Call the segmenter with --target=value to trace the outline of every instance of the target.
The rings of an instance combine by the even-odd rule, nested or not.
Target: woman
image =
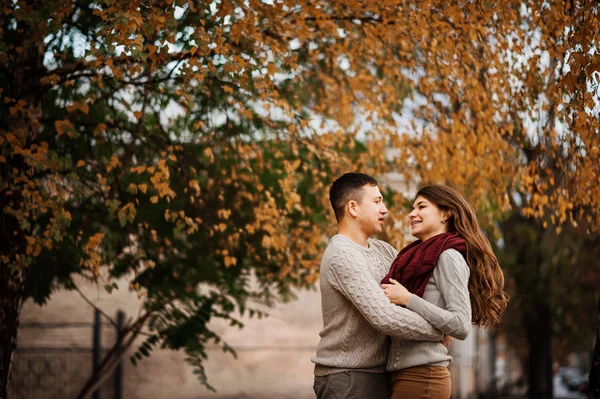
[[[419,239],[399,252],[382,284],[385,294],[395,304],[404,306],[420,315],[445,334],[462,340],[466,338],[471,325],[490,326],[498,323],[508,301],[507,296],[503,290],[504,280],[502,272],[488,240],[480,229],[473,207],[454,189],[441,185],[425,186],[417,192],[410,217],[411,234]],[[451,393],[451,382],[448,367],[452,360],[442,343],[392,339],[387,368],[392,378],[392,399],[403,398],[449,398]]]

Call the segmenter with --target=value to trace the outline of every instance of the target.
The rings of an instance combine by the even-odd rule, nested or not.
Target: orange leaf
[[[10,107],[10,114],[11,116],[17,113],[18,112],[22,111],[27,103],[27,102],[23,100],[19,100],[16,106]]]
[[[73,112],[77,110],[78,110],[87,115],[89,111],[89,106],[86,104],[77,102],[67,107],[68,112]]]
[[[107,129],[107,125],[103,123],[100,124],[98,124],[94,131],[94,134],[95,136],[100,134]]]
[[[55,122],[55,128],[59,136],[60,136],[74,129],[74,127],[71,123],[70,121],[65,119],[66,120],[59,120]]]

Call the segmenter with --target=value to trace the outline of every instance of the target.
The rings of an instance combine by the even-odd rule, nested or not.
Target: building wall
[[[209,398],[213,399],[236,398],[312,398],[313,364],[309,361],[315,352],[322,323],[319,291],[298,291],[298,299],[287,304],[282,304],[269,311],[269,317],[261,319],[244,319],[245,327],[241,329],[233,328],[224,323],[213,323],[212,327],[237,351],[237,359],[215,347],[209,349],[206,370],[210,383],[218,392],[211,392],[199,383],[191,368],[184,362],[185,354],[166,350],[158,350],[149,358],[145,358],[135,367],[126,359],[124,363],[124,397],[129,399],[178,398]],[[484,330],[474,328],[465,341],[455,340],[451,349],[454,359],[451,369],[453,376],[453,398],[473,398],[482,381],[477,386],[478,370],[480,379],[486,374],[483,366],[486,362],[483,338],[487,336]],[[22,323],[83,323],[92,321],[93,311],[76,292],[59,291],[53,295],[47,305],[40,307],[30,302],[26,303],[22,315]],[[61,346],[86,347],[91,344],[91,335],[80,328],[67,328],[59,330],[28,329],[21,334],[19,345],[25,347],[56,345]],[[89,283],[80,280],[78,284],[88,298],[107,313],[113,315],[120,309],[131,315],[135,315],[140,304],[136,295],[127,291],[125,283],[111,295]],[[104,329],[104,342],[108,345],[114,338],[109,329]],[[86,363],[80,366],[87,370],[92,364]]]
[[[243,319],[245,327],[241,330],[220,322],[212,323],[211,327],[237,350],[238,360],[214,346],[208,350],[209,359],[206,363],[206,370],[210,384],[216,389],[216,393],[210,391],[199,383],[190,366],[185,363],[185,354],[166,350],[158,350],[149,358],[144,358],[135,368],[127,359],[123,362],[124,388],[123,397],[128,399],[179,398],[312,398],[313,365],[310,361],[319,339],[318,332],[322,326],[319,291],[299,291],[297,300],[270,310],[269,317],[261,319]],[[40,307],[29,301],[24,306],[21,323],[25,325],[39,324],[92,323],[93,309],[75,292],[60,291],[52,295],[46,306]],[[51,347],[68,347],[83,348],[91,346],[91,328],[77,326],[57,329],[35,328],[24,328],[20,331],[19,344],[20,348]],[[136,315],[140,303],[135,294],[128,292],[125,283],[111,295],[85,281],[77,281],[82,292],[109,315],[114,315],[120,308],[128,315]],[[103,328],[105,346],[115,339],[110,328]],[[86,356],[78,367],[91,371],[90,356]],[[51,384],[47,384],[46,397],[59,397],[51,394]],[[13,390],[15,398],[24,397]],[[13,380],[20,380],[18,374]]]

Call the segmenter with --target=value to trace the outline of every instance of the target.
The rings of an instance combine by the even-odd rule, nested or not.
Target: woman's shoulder
[[[465,261],[465,259],[463,255],[457,250],[453,248],[450,248],[445,250],[440,254],[440,258],[447,258],[445,259],[460,261],[460,260]]]
[[[461,253],[453,248],[449,248],[442,252],[439,257],[437,266],[444,268],[450,268],[455,270],[460,269],[469,271],[468,266],[465,259]]]

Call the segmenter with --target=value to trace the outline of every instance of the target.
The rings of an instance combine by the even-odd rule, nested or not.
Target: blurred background
[[[501,324],[487,330],[473,329],[467,340],[453,343],[453,398],[600,397],[600,99],[599,4],[583,1],[408,1],[246,0],[66,1],[12,0],[0,9],[0,374],[0,398],[312,398],[312,357],[322,324],[318,289],[320,256],[335,229],[327,195],[329,183],[346,171],[360,171],[378,177],[390,214],[381,237],[399,249],[408,243],[406,216],[417,187],[432,183],[449,184],[472,203],[499,259],[511,299]]]

